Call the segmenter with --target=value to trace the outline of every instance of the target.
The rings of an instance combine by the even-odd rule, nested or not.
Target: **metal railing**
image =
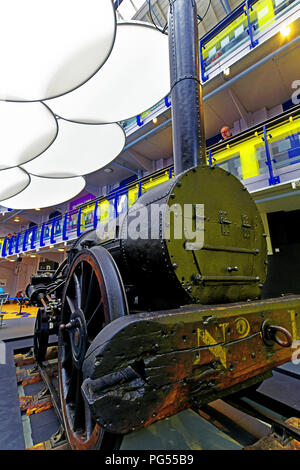
[[[246,55],[253,49],[277,33],[282,26],[300,16],[300,0],[246,0],[209,32],[199,40],[200,46],[200,55],[201,79],[203,84],[218,74],[226,69]],[[143,113],[126,121],[122,121],[121,125],[128,135],[134,132],[150,120],[168,109],[171,105],[170,96],[166,96],[165,98]]]
[[[246,185],[257,178],[261,178],[261,186],[280,184],[280,177],[278,173],[281,169],[300,163],[300,106],[299,106],[277,118],[269,121],[262,125],[254,127],[237,136],[221,142],[208,149],[207,156],[208,164],[222,167],[240,179]],[[144,192],[174,176],[173,167],[170,166],[155,173],[133,182],[126,186],[118,188],[106,196],[87,203],[58,217],[49,220],[10,237],[0,239],[0,256],[4,257],[16,255],[29,251],[69,242],[77,238],[86,231],[97,227],[98,223],[104,223],[115,218],[126,211]]]

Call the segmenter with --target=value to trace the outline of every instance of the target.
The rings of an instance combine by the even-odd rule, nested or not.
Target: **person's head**
[[[223,139],[225,140],[231,137],[231,133],[229,127],[225,126],[223,126],[221,130],[221,134]]]

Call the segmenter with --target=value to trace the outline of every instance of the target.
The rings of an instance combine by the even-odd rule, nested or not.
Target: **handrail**
[[[203,84],[216,75],[220,73],[220,67],[224,69],[231,65],[241,58],[241,54],[245,55],[257,46],[268,39],[272,35],[277,33],[279,29],[274,29],[273,26],[284,24],[289,17],[295,18],[295,8],[300,2],[300,0],[245,0],[199,40],[200,60],[200,67],[201,79]],[[122,122],[124,129],[129,131],[142,126],[148,122],[152,118],[158,114],[156,110],[165,111],[171,106],[168,95],[164,99],[139,115]],[[219,88],[212,93],[218,93]]]
[[[237,172],[242,174],[242,180],[265,172],[269,173],[269,185],[274,185],[280,183],[280,178],[275,173],[279,167],[281,162],[289,166],[299,161],[295,156],[300,158],[300,145],[295,147],[295,140],[300,134],[300,104],[278,117],[269,120],[251,128],[236,136],[208,148],[207,153],[208,165],[222,166],[231,171],[227,166],[232,166]],[[101,219],[101,212],[104,204],[105,218],[112,217],[110,206],[113,211],[113,218],[118,215],[118,202],[121,197],[127,196],[127,207],[129,207],[129,195],[133,194],[134,201],[140,197],[144,191],[158,183],[173,177],[173,166],[171,165],[156,172],[118,188],[106,195],[80,205],[79,207],[24,231],[10,238],[6,237],[0,241],[0,256],[4,257],[9,256],[48,245],[58,243],[67,242],[78,237],[86,230],[90,228],[96,228]],[[275,157],[280,159],[279,163],[275,161],[272,146],[273,142],[277,143],[284,139],[292,139],[294,135],[294,140],[291,144],[290,152],[276,150]],[[248,157],[250,149],[255,149],[257,153],[255,162],[252,157],[252,167],[250,176]]]

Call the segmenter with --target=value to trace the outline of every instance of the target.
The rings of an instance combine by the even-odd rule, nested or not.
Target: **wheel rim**
[[[48,345],[49,333],[49,326],[47,318],[44,313],[43,309],[39,309],[36,317],[34,331],[34,356],[37,362],[41,362],[45,360]]]
[[[107,288],[104,281],[103,274],[96,257],[90,250],[83,250],[74,260],[66,284],[63,298],[62,321],[59,331],[59,356],[58,360],[59,370],[60,395],[65,426],[69,443],[73,449],[93,449],[107,447],[114,447],[115,437],[101,429],[92,416],[81,392],[81,386],[83,381],[82,366],[86,351],[100,331],[110,322],[112,317],[109,306]]]

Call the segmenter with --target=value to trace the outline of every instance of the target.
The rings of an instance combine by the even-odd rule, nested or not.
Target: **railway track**
[[[216,430],[236,442],[240,449],[300,449],[300,406],[285,399],[277,398],[268,393],[268,388],[263,385],[257,390],[249,390],[243,393],[235,394],[213,402],[193,411],[209,425],[213,425]],[[31,348],[27,353],[19,354],[14,356],[20,392],[20,405],[21,413],[30,416],[44,413],[51,408],[55,413],[57,424],[57,431],[44,442],[33,442],[25,447],[29,449],[46,450],[69,449],[64,432],[64,424],[58,391],[56,346],[48,349],[50,359],[38,364],[34,361]],[[294,396],[300,393],[300,372],[286,368],[275,368],[274,373],[276,383],[281,382],[284,389],[286,379],[293,381]],[[37,394],[27,395],[27,388],[32,389],[33,384],[40,389]],[[205,449],[205,441],[202,441],[202,448]],[[275,380],[273,375],[270,381]],[[122,443],[119,448],[122,450]]]

